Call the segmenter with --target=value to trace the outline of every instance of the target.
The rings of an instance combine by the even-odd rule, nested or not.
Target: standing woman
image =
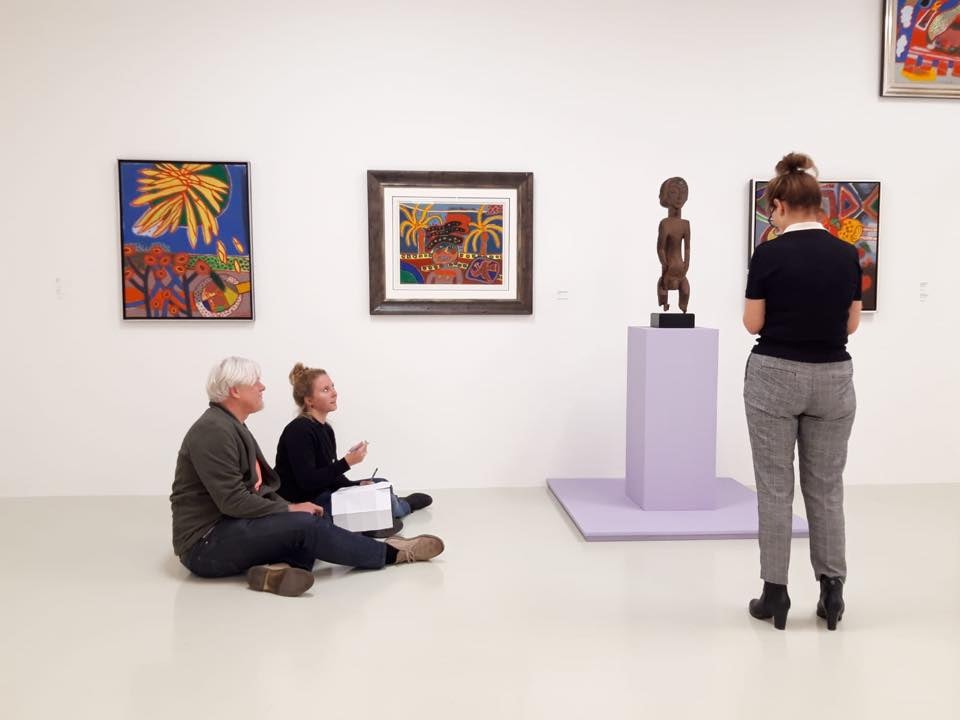
[[[768,184],[765,195],[770,211],[770,222],[779,232],[779,237],[756,248],[749,269],[743,322],[750,334],[760,334],[746,366],[744,397],[758,494],[762,595],[749,603],[749,614],[758,619],[773,618],[775,627],[784,630],[790,603],[787,587],[792,534],[792,505],[794,493],[794,447],[799,449],[799,477],[810,529],[810,554],[815,576],[821,584],[817,615],[826,619],[829,630],[834,630],[844,611],[842,592],[847,573],[843,503],[843,473],[856,406],[852,362],[846,350],[847,337],[858,328],[862,307],[859,257],[856,248],[827,232],[818,220],[822,199],[815,166],[808,156],[792,152],[776,165],[776,176]]]
[[[329,513],[331,494],[340,488],[369,483],[373,480],[350,481],[344,474],[347,470],[363,461],[367,453],[367,442],[354,445],[343,457],[338,457],[335,433],[326,416],[337,409],[338,394],[330,377],[324,369],[306,367],[301,363],[296,363],[289,376],[295,401],[301,413],[285,427],[279,440],[276,461],[276,470],[282,480],[278,493],[290,502],[309,501],[321,506]],[[390,491],[395,521],[394,528],[370,533],[375,537],[386,537],[400,531],[404,525],[399,519],[416,510],[429,506],[433,500],[428,494],[416,493],[400,499]]]

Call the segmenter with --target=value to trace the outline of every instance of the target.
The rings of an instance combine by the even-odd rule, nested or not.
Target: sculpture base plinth
[[[755,492],[730,478],[716,478],[717,508],[710,510],[651,511],[644,510],[626,496],[624,478],[600,479],[547,479],[548,486],[587,541],[737,539],[749,539],[758,537],[758,519],[757,498]],[[793,520],[793,538],[809,537],[807,522],[796,515]]]
[[[663,329],[668,328],[680,328],[687,329],[695,327],[695,314],[691,313],[651,313],[650,327]]]

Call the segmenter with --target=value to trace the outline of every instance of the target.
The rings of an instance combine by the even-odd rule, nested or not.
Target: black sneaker
[[[378,530],[366,531],[360,534],[368,537],[377,539],[390,538],[400,533],[403,528],[403,523],[401,519],[395,518],[394,523],[392,527]]]
[[[414,493],[401,499],[408,503],[411,509],[411,512],[423,509],[431,505],[433,501],[432,496],[422,493]]]

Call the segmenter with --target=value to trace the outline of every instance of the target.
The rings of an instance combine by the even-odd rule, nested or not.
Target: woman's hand
[[[362,462],[365,458],[367,454],[367,442],[363,441],[350,449],[344,458],[348,464],[348,465],[352,467]]]

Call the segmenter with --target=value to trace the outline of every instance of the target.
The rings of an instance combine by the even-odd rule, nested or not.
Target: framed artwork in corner
[[[532,314],[533,222],[533,174],[528,172],[427,172],[370,170],[367,174],[369,237],[369,297],[371,314]]]
[[[250,241],[249,165],[245,162],[201,162],[145,160],[118,160],[123,318],[133,320],[254,320],[252,259]]]
[[[874,312],[877,308],[877,297],[880,197],[881,183],[873,181],[820,181],[823,200],[820,216],[824,228],[840,239],[856,247],[859,255],[862,272],[862,288],[863,310]],[[764,196],[768,182],[755,180],[751,182],[750,236],[748,256],[752,258],[753,250],[762,243],[774,240],[777,236],[776,229],[771,226],[769,220],[770,210]]]
[[[896,96],[942,98],[960,98],[960,0],[885,0],[885,14],[882,69],[882,96]]]

